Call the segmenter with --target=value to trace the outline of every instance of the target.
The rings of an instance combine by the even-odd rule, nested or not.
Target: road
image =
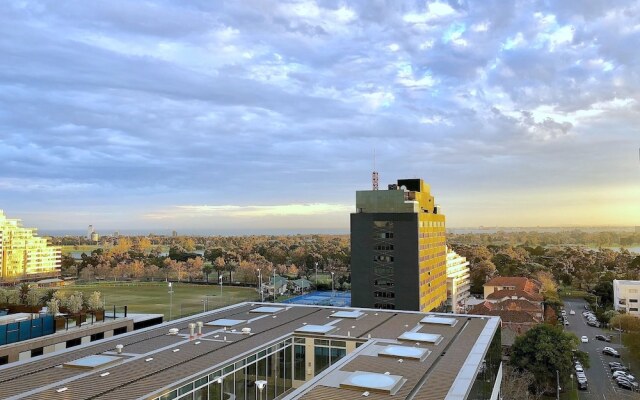
[[[602,329],[589,326],[586,324],[586,320],[582,315],[586,301],[579,299],[566,299],[564,304],[568,320],[570,325],[565,327],[566,330],[575,334],[579,337],[584,336],[588,336],[589,343],[580,343],[579,349],[588,353],[590,358],[590,368],[585,371],[588,380],[589,388],[587,391],[579,391],[579,398],[585,400],[617,400],[640,399],[640,393],[634,393],[624,389],[620,389],[612,378],[608,364],[611,361],[617,361],[625,363],[624,358],[619,359],[606,355],[602,354],[602,348],[608,346],[617,349],[621,347],[615,334],[611,343],[596,340],[595,335],[599,334],[606,335],[610,334]],[[638,378],[640,371],[631,371]],[[569,310],[575,310],[576,315],[570,315]]]

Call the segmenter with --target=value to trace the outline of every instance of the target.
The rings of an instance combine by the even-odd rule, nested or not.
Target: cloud
[[[456,205],[482,184],[489,189],[478,202],[491,203],[495,188],[559,191],[570,185],[630,187],[638,183],[630,171],[637,166],[625,156],[638,146],[636,126],[640,123],[638,64],[640,55],[629,48],[640,40],[640,1],[613,3],[596,0],[583,2],[478,2],[424,1],[392,2],[323,1],[163,2],[141,3],[118,0],[89,6],[83,2],[8,1],[0,3],[0,177],[0,205],[17,216],[45,209],[60,212],[59,225],[72,223],[63,214],[73,205],[108,220],[121,208],[121,224],[145,224],[153,214],[178,226],[195,223],[193,215],[215,215],[218,219],[255,217],[278,225],[278,219],[322,215],[308,223],[323,225],[321,219],[346,226],[355,190],[369,188],[374,147],[383,185],[403,177],[424,177],[436,191]],[[238,208],[180,209],[172,204],[206,204],[210,202]],[[444,205],[448,213],[471,218],[468,210]],[[274,204],[279,206],[242,206],[248,197],[256,204]]]

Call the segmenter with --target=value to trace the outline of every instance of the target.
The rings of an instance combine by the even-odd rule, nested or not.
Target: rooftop
[[[49,354],[32,361],[23,361],[0,367],[1,398],[26,399],[153,399],[171,389],[209,374],[243,358],[293,337],[302,338],[327,338],[359,343],[357,348],[296,390],[285,395],[282,399],[342,399],[360,397],[365,390],[375,399],[391,397],[401,399],[464,399],[470,382],[481,367],[482,360],[500,323],[496,317],[411,312],[280,304],[242,303]],[[203,322],[202,336],[190,337],[189,323]],[[120,353],[116,345],[122,345]]]

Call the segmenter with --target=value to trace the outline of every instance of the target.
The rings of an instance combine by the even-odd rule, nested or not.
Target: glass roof
[[[332,314],[331,313],[331,317],[340,318],[347,318],[356,319],[364,315],[365,314],[359,311],[339,311]]]
[[[402,346],[394,345],[386,346],[386,347],[377,354],[380,356],[388,356],[402,358],[412,359],[416,359],[421,360],[428,355],[428,350],[414,347]]]
[[[205,325],[212,326],[216,326],[229,327],[237,325],[246,322],[246,320],[230,319],[216,319],[218,320],[211,321],[205,324]]]
[[[285,309],[286,308],[281,307],[277,307],[263,306],[264,307],[260,307],[250,310],[250,312],[255,313],[276,313],[281,311]]]
[[[425,316],[420,322],[424,324],[431,324],[446,325],[455,326],[458,320],[455,318],[447,317],[429,316]]]
[[[404,381],[402,376],[368,372],[364,371],[355,371],[348,376],[345,380],[340,383],[341,387],[364,389],[380,392],[392,394],[401,386]]]
[[[416,332],[406,332],[402,334],[402,335],[398,337],[398,340],[412,341],[419,342],[424,342],[438,344],[442,339],[442,335]]]
[[[121,357],[104,355],[92,355],[72,361],[63,364],[64,367],[75,368],[88,369],[92,369],[96,368],[118,361],[122,359]]]
[[[295,330],[295,332],[302,333],[312,333],[325,334],[330,332],[337,328],[336,327],[329,325],[306,325],[302,327]]]

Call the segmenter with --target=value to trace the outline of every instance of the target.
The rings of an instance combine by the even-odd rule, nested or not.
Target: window
[[[638,299],[630,299],[629,301],[632,303],[637,303],[638,301]]]
[[[104,332],[98,332],[100,333],[92,334],[91,336],[91,340],[92,342],[98,340],[104,339]]]
[[[43,347],[38,347],[40,348],[32,349],[31,352],[31,357],[35,357],[40,356],[44,354],[43,351]]]
[[[300,380],[305,381],[305,346],[301,345],[294,345],[294,380]]]
[[[4,355],[6,356],[0,356],[0,365],[3,365],[8,364],[8,355]]]
[[[637,312],[638,310],[638,308],[630,308],[629,311],[632,312]]]
[[[75,338],[77,339],[73,339],[66,341],[66,348],[68,348],[78,346],[81,344],[81,338]]]
[[[314,350],[315,376],[321,372],[325,369],[330,365],[330,351],[329,347],[315,346]]]
[[[114,330],[114,336],[117,335],[123,334],[127,332],[127,326],[115,329]]]

